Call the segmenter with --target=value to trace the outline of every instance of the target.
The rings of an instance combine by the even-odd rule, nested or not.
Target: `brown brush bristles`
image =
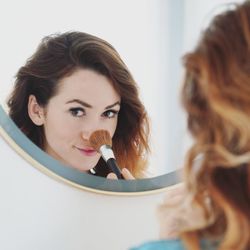
[[[95,150],[99,151],[99,148],[103,145],[109,145],[111,148],[112,144],[112,139],[108,131],[106,130],[95,130],[91,135],[89,139],[89,141],[91,145]]]

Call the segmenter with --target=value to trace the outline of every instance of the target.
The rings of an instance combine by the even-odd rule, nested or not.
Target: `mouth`
[[[95,156],[97,153],[97,151],[92,148],[86,148],[88,147],[84,148],[81,148],[75,147],[79,152],[86,156]]]

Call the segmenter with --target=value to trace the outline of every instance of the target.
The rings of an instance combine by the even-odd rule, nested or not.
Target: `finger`
[[[159,235],[160,239],[173,239],[178,238],[179,234],[179,231],[177,227],[175,226],[165,226],[161,228],[160,229]]]
[[[108,174],[106,178],[109,179],[117,180],[119,178],[115,175],[117,174],[115,174],[112,172]]]
[[[122,170],[122,174],[125,180],[134,180],[135,178],[134,177],[127,168],[123,168]]]
[[[168,189],[164,197],[164,202],[167,202],[175,197],[177,198],[178,197],[180,198],[185,196],[187,191],[185,186],[183,185],[185,184],[179,184],[177,185],[176,185]]]

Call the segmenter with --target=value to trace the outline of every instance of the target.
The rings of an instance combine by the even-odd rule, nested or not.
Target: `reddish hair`
[[[189,191],[194,195],[194,201],[203,207],[205,214],[209,213],[206,200],[209,198],[215,220],[213,224],[204,228],[183,233],[183,240],[190,249],[200,249],[197,243],[200,236],[215,237],[221,239],[219,249],[227,249],[242,250],[250,249],[250,116],[250,1],[246,2],[215,17],[210,25],[203,33],[198,45],[192,53],[187,54],[184,58],[184,64],[186,72],[182,94],[182,100],[188,116],[188,128],[194,138],[194,144],[188,153],[185,168],[186,180]],[[200,162],[197,167],[197,158]]]

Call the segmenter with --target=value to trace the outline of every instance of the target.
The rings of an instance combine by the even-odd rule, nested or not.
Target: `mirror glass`
[[[6,97],[13,87],[16,72],[34,52],[43,37],[53,33],[71,31],[80,31],[89,33],[104,39],[113,45],[119,53],[140,87],[140,96],[148,112],[151,122],[151,152],[148,178],[155,178],[171,173],[182,166],[184,153],[191,141],[186,131],[185,124],[185,117],[180,104],[179,97],[182,76],[181,57],[186,51],[192,49],[198,38],[199,32],[220,9],[218,6],[232,1],[223,0],[219,1],[215,0],[200,1],[196,0],[140,0],[136,1],[132,0],[123,1],[109,0],[104,1],[92,0],[73,0],[69,2],[53,1],[46,0],[38,2],[25,0],[15,3],[15,9],[11,2],[6,2],[4,6],[0,11],[0,21],[2,38],[0,50],[1,55],[0,64],[2,69],[0,88],[0,100],[5,110]],[[35,159],[39,153],[36,148],[30,153]],[[25,139],[19,132],[14,132],[15,136]],[[2,118],[6,117],[2,110]],[[52,160],[44,155],[48,161]]]

